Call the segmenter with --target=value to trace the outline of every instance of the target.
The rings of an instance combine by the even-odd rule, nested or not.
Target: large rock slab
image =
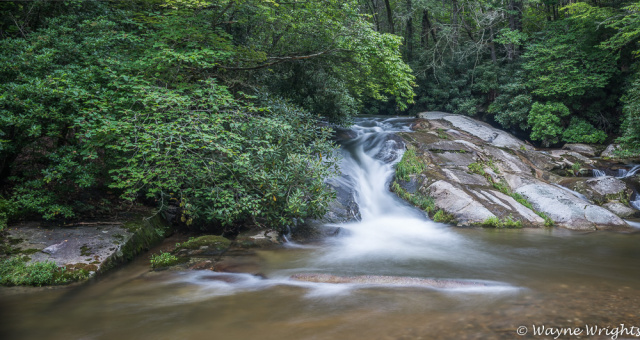
[[[119,263],[131,260],[136,255],[164,239],[165,234],[170,230],[169,225],[159,215],[152,218],[147,218],[140,216],[132,218],[127,222],[92,222],[80,223],[66,227],[47,227],[34,223],[13,226],[6,231],[6,239],[14,245],[14,252],[18,254],[27,254],[30,258],[29,262],[39,262],[50,261],[73,270],[86,270],[90,276],[108,269]]]
[[[585,173],[596,162],[591,159],[596,150],[589,145],[569,144],[562,150],[538,151],[510,134],[469,117],[441,112],[425,112],[418,115],[420,123],[413,126],[414,132],[400,133],[401,137],[419,151],[418,155],[426,166],[422,173],[412,177],[412,188],[417,190],[406,191],[403,195],[427,195],[434,199],[436,210],[429,208],[432,213],[439,209],[453,216],[460,226],[487,225],[496,225],[496,217],[506,226],[515,226],[509,221],[519,221],[525,227],[541,227],[549,224],[539,214],[544,213],[559,226],[575,230],[625,229],[629,226],[615,214],[627,216],[628,212],[617,205],[607,205],[614,213],[598,205],[614,200],[619,203],[628,201],[628,191],[621,181],[614,179],[591,179],[576,177]],[[581,183],[586,190],[576,190],[573,183]]]
[[[500,147],[513,148],[518,149],[522,147],[527,148],[526,144],[507,132],[497,129],[486,123],[478,121],[466,116],[454,114],[448,114],[440,112],[426,112],[418,114],[418,117],[429,120],[444,120],[448,122],[457,129],[472,135],[490,144]]]
[[[588,157],[595,157],[597,153],[596,149],[593,147],[589,145],[577,143],[572,143],[574,144],[566,144],[561,148],[564,150],[570,150]]]
[[[580,199],[564,190],[542,182],[525,185],[514,190],[527,199],[537,211],[543,212],[559,225],[568,229],[579,230],[587,230],[610,229],[618,227],[626,227],[627,225],[624,221],[614,214],[606,209],[586,202]]]
[[[430,185],[427,189],[428,194],[434,198],[437,207],[452,215],[461,226],[467,226],[475,224],[480,224],[487,219],[496,216],[479,202],[461,189],[456,187],[450,183],[441,180]]]

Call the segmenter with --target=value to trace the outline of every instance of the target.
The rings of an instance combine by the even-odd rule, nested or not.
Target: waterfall
[[[593,174],[593,177],[602,177],[606,176],[606,174],[604,170],[594,169],[592,170]]]
[[[619,178],[627,178],[635,175],[640,169],[640,165],[634,165],[630,170],[620,169],[618,171],[618,176],[615,177]]]

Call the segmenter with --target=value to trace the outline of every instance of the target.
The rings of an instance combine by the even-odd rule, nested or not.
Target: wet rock
[[[633,191],[627,187],[626,183],[619,179],[609,176],[599,177],[584,180],[579,180],[573,181],[572,189],[586,196],[590,200],[601,205],[607,202],[617,200],[628,201]]]
[[[488,186],[490,185],[486,178],[478,174],[470,173],[457,169],[445,169],[447,168],[441,170],[446,176],[450,180],[455,183],[467,185]]]
[[[622,218],[631,218],[640,217],[640,211],[633,209],[622,203],[617,201],[613,201],[602,205],[604,207],[618,216]]]
[[[262,270],[260,262],[261,262],[260,258],[256,256],[238,256],[234,257],[227,257],[217,262],[213,268],[213,270],[217,272],[236,273],[246,273],[254,275],[262,276],[261,272]]]
[[[340,128],[336,128],[333,136],[334,140],[339,141],[345,141],[357,137],[357,133],[355,131],[348,129]]]
[[[540,182],[526,185],[515,189],[516,192],[526,198],[536,210],[544,213],[560,226],[570,229],[577,230],[588,230],[609,229],[619,227],[625,227],[628,225],[617,216],[604,208],[585,202],[563,190],[545,183]]]
[[[437,181],[429,186],[427,189],[428,194],[434,198],[436,207],[443,210],[447,213],[453,215],[459,225],[466,226],[476,224],[480,224],[488,218],[496,216],[475,199],[461,189],[445,181]]]
[[[204,235],[199,237],[191,238],[185,242],[179,244],[176,248],[175,252],[183,256],[188,256],[205,255],[210,256],[215,255],[219,255],[228,250],[231,245],[231,241],[221,236],[215,235]]]
[[[405,144],[403,140],[398,136],[394,134],[387,134],[383,136],[386,140],[378,153],[374,157],[381,160],[386,163],[392,162],[398,159],[403,153],[405,148]]]
[[[170,229],[168,223],[158,215],[151,218],[145,217],[154,214],[150,211],[145,211],[137,214],[132,214],[119,221],[89,222],[79,222],[66,227],[46,227],[36,223],[13,225],[6,230],[6,238],[10,240],[17,240],[13,246],[15,254],[28,256],[31,262],[53,261],[59,266],[63,266],[73,270],[85,270],[87,278],[107,270],[120,263],[132,260],[137,254],[162,241]]]
[[[477,156],[473,153],[446,152],[440,152],[433,155],[434,160],[438,165],[442,166],[467,167],[469,164],[477,162],[478,160]]]
[[[410,182],[396,181],[406,192],[402,195],[427,195],[434,199],[436,212],[439,208],[454,217],[460,226],[481,225],[489,218],[497,218],[501,221],[519,221],[524,227],[541,227],[548,223],[537,214],[544,213],[559,226],[576,230],[625,229],[629,226],[612,212],[589,201],[590,197],[601,204],[612,200],[627,201],[629,191],[617,180],[587,179],[575,177],[576,168],[587,169],[595,162],[583,154],[594,154],[595,149],[587,145],[567,145],[565,150],[537,151],[511,135],[469,117],[438,112],[426,112],[418,116],[429,122],[413,133],[399,133],[405,140],[418,150],[417,154],[426,166],[422,174],[412,176]],[[574,183],[581,183],[592,193],[584,197],[583,191],[572,191]],[[570,188],[556,187],[557,183],[568,185]]]
[[[561,148],[564,150],[569,150],[583,155],[587,157],[595,157],[597,153],[596,149],[593,147],[589,145],[577,143],[573,143],[575,144],[566,144]]]
[[[344,175],[339,178],[334,179],[328,183],[336,192],[336,200],[329,203],[328,212],[321,219],[309,219],[291,228],[291,239],[297,242],[314,242],[329,236],[336,236],[343,232],[342,228],[327,226],[327,224],[338,224],[360,220],[361,217],[358,205],[355,200],[355,192],[350,188],[352,184],[349,176]]]
[[[426,145],[425,149],[438,152],[439,151],[451,151],[460,153],[469,152],[476,152],[480,151],[479,147],[467,141],[461,140],[455,140],[451,141],[440,141]]]
[[[423,119],[418,119],[409,127],[413,130],[419,130],[428,129],[430,126],[428,121]]]
[[[454,288],[477,287],[489,286],[489,284],[484,282],[456,280],[450,279],[435,279],[395,276],[376,276],[372,275],[352,276],[339,276],[327,274],[293,274],[290,278],[297,281],[301,281],[321,283],[346,284],[377,285],[415,286],[419,286],[433,288]]]

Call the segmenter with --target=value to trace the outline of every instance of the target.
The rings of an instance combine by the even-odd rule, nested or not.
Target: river
[[[533,335],[533,326],[560,327],[611,326],[640,326],[640,235],[604,232],[581,233],[560,229],[523,229],[519,230],[463,229],[435,223],[388,191],[388,185],[393,172],[393,162],[382,162],[394,152],[384,135],[408,129],[409,119],[367,118],[358,120],[352,129],[356,137],[342,144],[343,184],[356,190],[362,221],[340,225],[345,230],[340,236],[312,245],[291,245],[281,249],[258,252],[263,278],[242,274],[227,274],[204,271],[180,272],[172,271],[150,272],[148,255],[88,283],[71,287],[43,288],[9,288],[0,290],[0,327],[2,339],[454,339],[515,339],[518,326],[527,326],[527,338],[544,338]],[[481,284],[448,288],[385,284],[339,284],[300,282],[289,279],[292,274],[317,273],[340,275],[380,275],[437,279]]]

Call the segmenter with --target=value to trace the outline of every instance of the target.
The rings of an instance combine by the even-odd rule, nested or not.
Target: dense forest
[[[408,114],[438,110],[474,116],[522,136],[539,146],[554,146],[566,142],[596,143],[617,142],[622,144],[621,157],[640,154],[640,1],[505,0],[138,0],[130,1],[0,1],[0,225],[22,218],[38,216],[55,221],[108,212],[111,207],[141,200],[163,209],[180,206],[180,220],[186,225],[225,227],[246,224],[278,228],[323,215],[333,195],[323,180],[338,171],[331,126],[348,123],[355,114]]]

